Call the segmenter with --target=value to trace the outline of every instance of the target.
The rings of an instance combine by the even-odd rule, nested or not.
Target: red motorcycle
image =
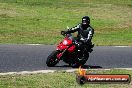
[[[62,60],[66,63],[73,67],[76,67],[81,66],[85,64],[89,57],[89,53],[91,52],[90,49],[86,48],[89,46],[85,45],[82,45],[80,50],[78,47],[77,49],[76,44],[77,42],[75,38],[70,34],[64,34],[62,30],[61,34],[66,37],[64,39],[64,40],[58,44],[57,48],[47,57],[47,59],[46,63],[48,67],[52,67],[56,65],[60,60]]]

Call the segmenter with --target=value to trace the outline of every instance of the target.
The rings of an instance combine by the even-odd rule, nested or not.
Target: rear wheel
[[[70,66],[75,67],[83,66],[87,61],[89,57],[89,53],[87,52],[81,52],[83,53],[79,55],[79,53],[77,56],[74,63]]]
[[[59,61],[57,58],[57,54],[59,54],[59,51],[53,51],[47,58],[47,59],[46,63],[48,67],[52,67],[56,65]]]

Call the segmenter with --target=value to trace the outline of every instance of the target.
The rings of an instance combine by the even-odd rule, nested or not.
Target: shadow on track
[[[95,66],[91,65],[86,65],[82,66],[82,68],[87,69],[97,69],[102,68],[104,67],[93,65]],[[71,66],[67,65],[63,65],[61,66],[56,66],[54,67],[66,68],[72,68]],[[79,67],[75,67],[73,68],[78,68]]]
[[[97,69],[102,68],[104,67],[93,65],[95,66],[91,65],[86,65],[82,66],[82,68],[87,69]]]

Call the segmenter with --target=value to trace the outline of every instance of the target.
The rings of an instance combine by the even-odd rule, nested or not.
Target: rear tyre
[[[85,53],[81,56],[76,58],[76,59],[75,63],[71,65],[73,68],[78,68],[76,67],[82,66],[86,63],[89,57],[89,53]]]
[[[59,54],[59,51],[53,51],[47,58],[47,59],[46,63],[48,67],[52,67],[56,65],[59,61],[57,58],[57,54]]]

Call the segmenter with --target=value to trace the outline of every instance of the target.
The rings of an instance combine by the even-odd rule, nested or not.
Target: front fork
[[[63,50],[62,53],[60,50],[59,52],[61,53],[57,54],[57,56],[58,60],[61,60],[61,56],[62,58],[67,49]]]
[[[69,45],[71,46],[67,46],[69,47],[65,49],[62,51],[58,51],[61,53],[57,54],[57,57],[60,61],[62,56],[63,57],[65,53],[72,45]]]

